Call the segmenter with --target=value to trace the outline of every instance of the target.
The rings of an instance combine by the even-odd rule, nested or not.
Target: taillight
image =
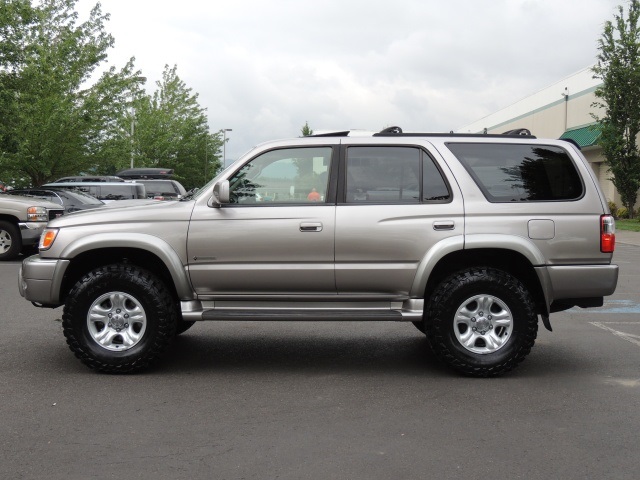
[[[601,252],[606,253],[613,253],[615,249],[615,221],[612,215],[602,215],[600,219],[601,226],[600,227],[600,242]]]

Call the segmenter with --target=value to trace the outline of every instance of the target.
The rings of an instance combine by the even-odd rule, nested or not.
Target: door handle
[[[300,225],[300,231],[303,232],[318,232],[322,231],[323,227],[322,223],[318,222],[302,222]]]
[[[454,230],[455,228],[455,222],[451,221],[435,221],[437,222],[433,222],[433,229],[437,231],[450,230]]]

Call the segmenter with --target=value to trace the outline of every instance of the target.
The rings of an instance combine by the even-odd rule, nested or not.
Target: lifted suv
[[[537,139],[529,135],[404,134],[397,128],[367,137],[350,137],[349,132],[266,143],[248,153],[191,197],[175,202],[104,210],[99,217],[82,213],[52,221],[41,239],[40,253],[25,260],[20,275],[21,295],[40,306],[56,307],[64,303],[63,328],[69,347],[88,367],[107,372],[138,371],[160,356],[174,336],[202,320],[322,320],[409,321],[425,334],[437,357],[462,374],[494,377],[520,364],[535,343],[539,317],[550,330],[549,313],[573,307],[599,306],[617,287],[618,266],[610,264],[615,241],[614,222],[591,169],[577,148],[566,141]]]

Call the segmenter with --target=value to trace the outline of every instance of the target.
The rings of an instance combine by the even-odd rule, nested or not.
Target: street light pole
[[[222,164],[223,162],[222,168],[225,168],[226,166],[226,132],[230,132],[233,130],[225,128],[224,130],[223,128],[223,155]]]
[[[133,104],[135,91],[131,91],[131,118],[130,141],[131,145],[130,154],[130,168],[134,169],[134,142],[135,108]],[[142,76],[138,76],[131,79],[136,83],[142,83],[146,82],[147,78]]]

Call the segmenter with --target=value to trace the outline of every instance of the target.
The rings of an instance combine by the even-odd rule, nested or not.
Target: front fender
[[[167,242],[156,236],[138,233],[102,233],[97,233],[76,239],[64,247],[60,254],[60,258],[72,259],[83,253],[94,250],[118,248],[133,248],[145,250],[155,255],[164,263],[170,274],[180,300],[194,299],[194,295],[184,265],[175,249]]]

